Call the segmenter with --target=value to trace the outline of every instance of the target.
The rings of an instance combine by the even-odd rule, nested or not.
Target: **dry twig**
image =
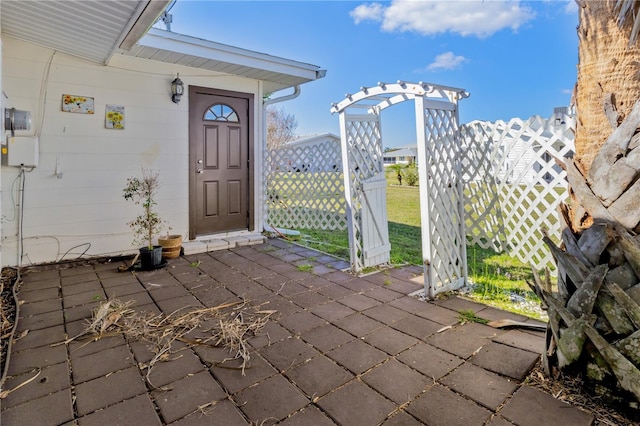
[[[229,351],[230,359],[242,359],[240,367],[243,375],[250,359],[250,349],[247,344],[247,339],[257,334],[264,326],[275,311],[261,311],[249,308],[244,302],[232,302],[213,307],[188,311],[178,310],[168,315],[140,312],[131,308],[131,303],[112,299],[101,304],[94,312],[93,318],[82,333],[63,342],[67,344],[76,339],[89,338],[96,340],[106,336],[121,333],[130,340],[146,342],[155,356],[143,366],[147,368],[147,381],[153,386],[148,375],[156,363],[169,360],[171,355],[177,352],[173,350],[175,341],[186,343],[190,347],[201,345],[216,347],[223,347]]]

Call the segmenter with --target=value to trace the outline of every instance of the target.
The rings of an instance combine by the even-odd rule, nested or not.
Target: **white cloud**
[[[350,12],[350,16],[354,19],[355,24],[358,24],[363,21],[368,20],[377,21],[381,21],[383,17],[383,6],[378,3],[372,3],[370,4],[362,4],[358,6]]]
[[[565,13],[569,14],[573,14],[578,12],[578,5],[576,1],[574,0],[568,0],[566,4],[564,9]]]
[[[436,56],[434,62],[433,62],[427,66],[427,70],[431,71],[448,70],[452,70],[460,67],[467,59],[463,56],[457,56],[452,52],[449,51]]]
[[[489,37],[496,32],[506,28],[516,30],[521,26],[534,18],[535,14],[532,9],[521,4],[520,0],[484,0],[462,1],[458,0],[440,1],[417,1],[393,0],[388,7],[378,3],[362,4],[356,7],[350,14],[356,24],[368,20],[381,23],[381,27],[384,31],[393,32],[414,32],[425,35],[431,35],[448,32],[459,34],[463,36]]]

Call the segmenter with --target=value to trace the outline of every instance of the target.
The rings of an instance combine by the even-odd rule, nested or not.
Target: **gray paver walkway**
[[[408,267],[357,278],[340,270],[349,264],[279,239],[267,243],[210,253],[194,254],[171,260],[166,268],[151,272],[117,273],[120,262],[85,261],[74,264],[42,266],[25,272],[19,296],[22,301],[18,333],[29,330],[13,347],[6,390],[32,377],[36,368],[42,370],[38,378],[2,400],[1,425],[243,425],[380,425],[592,425],[593,416],[522,383],[542,351],[544,334],[530,331],[499,330],[477,323],[460,324],[458,311],[471,309],[483,319],[527,319],[457,297],[426,303],[408,295],[421,288],[412,278],[421,273],[421,268]],[[260,335],[249,340],[254,352],[246,376],[217,364],[227,354],[221,349],[203,347],[185,348],[168,361],[156,365],[147,377],[146,364],[152,355],[143,343],[112,336],[95,341],[54,345],[82,331],[84,322],[102,299],[115,296],[121,300],[136,300],[135,310],[168,314],[181,307],[209,307],[242,299],[277,311]],[[304,263],[314,267],[307,273],[296,266]]]

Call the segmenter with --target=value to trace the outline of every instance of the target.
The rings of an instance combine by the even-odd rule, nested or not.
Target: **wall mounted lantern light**
[[[171,85],[172,101],[177,104],[179,103],[182,95],[183,95],[184,91],[184,87],[183,83],[179,77],[178,73],[177,76],[171,83]]]

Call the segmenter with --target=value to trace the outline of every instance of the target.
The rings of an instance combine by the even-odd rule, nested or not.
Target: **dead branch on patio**
[[[241,360],[240,369],[243,375],[250,359],[250,350],[246,340],[258,334],[275,311],[262,311],[257,308],[248,306],[243,302],[230,302],[213,307],[191,310],[178,310],[168,315],[137,311],[131,307],[133,301],[123,302],[113,299],[103,303],[94,310],[93,317],[83,332],[63,342],[67,344],[75,340],[82,339],[97,340],[104,337],[122,333],[129,341],[140,341],[145,342],[154,355],[144,366],[147,370],[147,380],[152,387],[148,374],[156,363],[170,360],[170,356],[182,349],[176,349],[174,343],[179,342],[185,343],[190,347],[201,345],[225,348],[229,353],[229,359]]]

